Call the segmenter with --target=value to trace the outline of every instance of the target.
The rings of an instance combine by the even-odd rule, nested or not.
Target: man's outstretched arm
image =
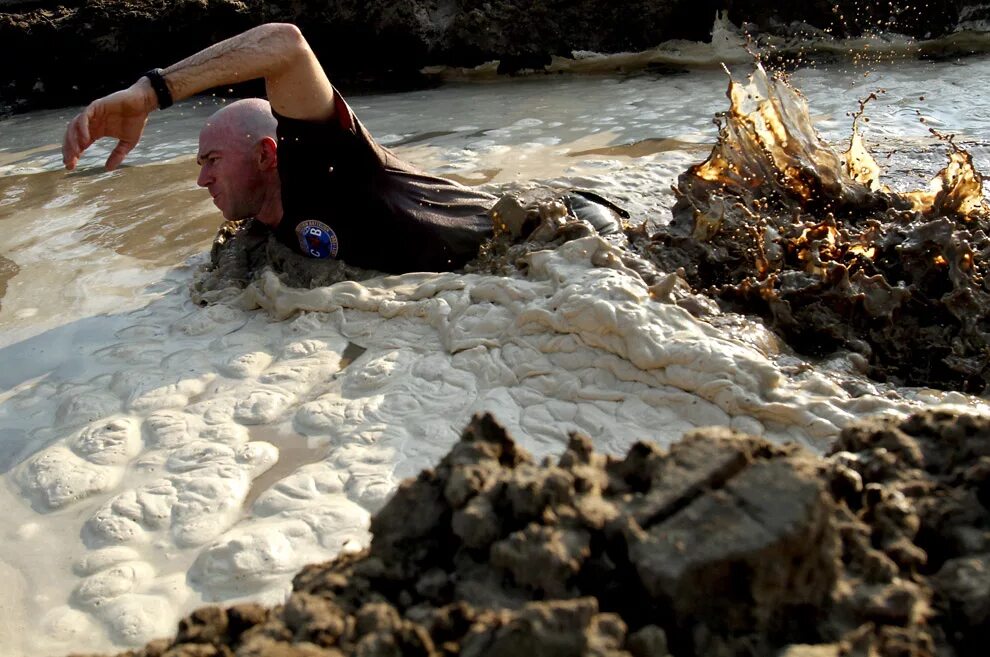
[[[211,46],[165,69],[164,78],[173,99],[178,101],[210,88],[260,78],[265,79],[268,97],[274,111],[292,118],[308,120],[327,120],[334,116],[333,89],[325,73],[297,27],[289,24],[265,24]],[[69,123],[63,142],[63,162],[68,170],[74,169],[82,153],[95,141],[104,137],[116,138],[118,142],[105,163],[108,170],[114,170],[139,141],[149,114],[158,107],[157,97],[149,80],[143,77],[129,87],[94,101]]]

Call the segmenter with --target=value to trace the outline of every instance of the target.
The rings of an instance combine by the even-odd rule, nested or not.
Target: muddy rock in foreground
[[[933,410],[910,418],[864,421],[844,431],[829,458],[719,428],[692,431],[667,452],[640,442],[622,459],[595,454],[587,437],[574,436],[558,461],[535,464],[491,417],[476,417],[443,462],[403,485],[372,522],[373,540],[369,550],[303,569],[286,604],[268,610],[252,604],[203,608],[181,621],[176,638],[157,641],[127,655],[146,657],[401,655],[599,655],[643,657],[657,655],[977,655],[990,637],[990,419]]]

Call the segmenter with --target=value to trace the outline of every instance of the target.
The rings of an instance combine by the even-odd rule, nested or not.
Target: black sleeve
[[[382,176],[385,169],[382,150],[373,140],[342,97],[335,90],[336,114],[330,121],[317,122],[294,119],[274,113],[277,121],[278,159],[283,217],[275,232],[280,241],[304,255],[312,257],[338,257],[353,260],[357,249],[367,242],[366,227],[353,219],[364,214],[354,207],[355,199],[366,198]]]
[[[335,90],[336,116],[328,122],[315,122],[289,118],[273,112],[277,120],[278,167],[282,189],[283,208],[287,214],[309,213],[322,208],[312,207],[313,202],[326,203],[325,195],[314,194],[314,190],[327,190],[331,176],[335,181],[365,181],[377,175],[384,167],[383,153],[361,124],[341,96]]]

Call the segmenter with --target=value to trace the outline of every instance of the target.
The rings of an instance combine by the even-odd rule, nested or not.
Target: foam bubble
[[[80,458],[64,447],[58,446],[46,450],[30,458],[16,469],[15,478],[25,495],[45,509],[57,509],[111,488],[118,482],[122,474],[118,469],[97,465]]]

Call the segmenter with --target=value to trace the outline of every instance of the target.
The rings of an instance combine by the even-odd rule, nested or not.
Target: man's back
[[[278,122],[278,166],[282,189],[283,219],[274,232],[280,241],[306,255],[319,258],[336,257],[351,265],[391,273],[414,271],[444,271],[459,268],[477,254],[480,244],[492,235],[492,223],[487,213],[495,199],[489,195],[417,169],[374,141],[339,93],[335,92],[336,116],[327,122],[300,121],[276,115]]]

